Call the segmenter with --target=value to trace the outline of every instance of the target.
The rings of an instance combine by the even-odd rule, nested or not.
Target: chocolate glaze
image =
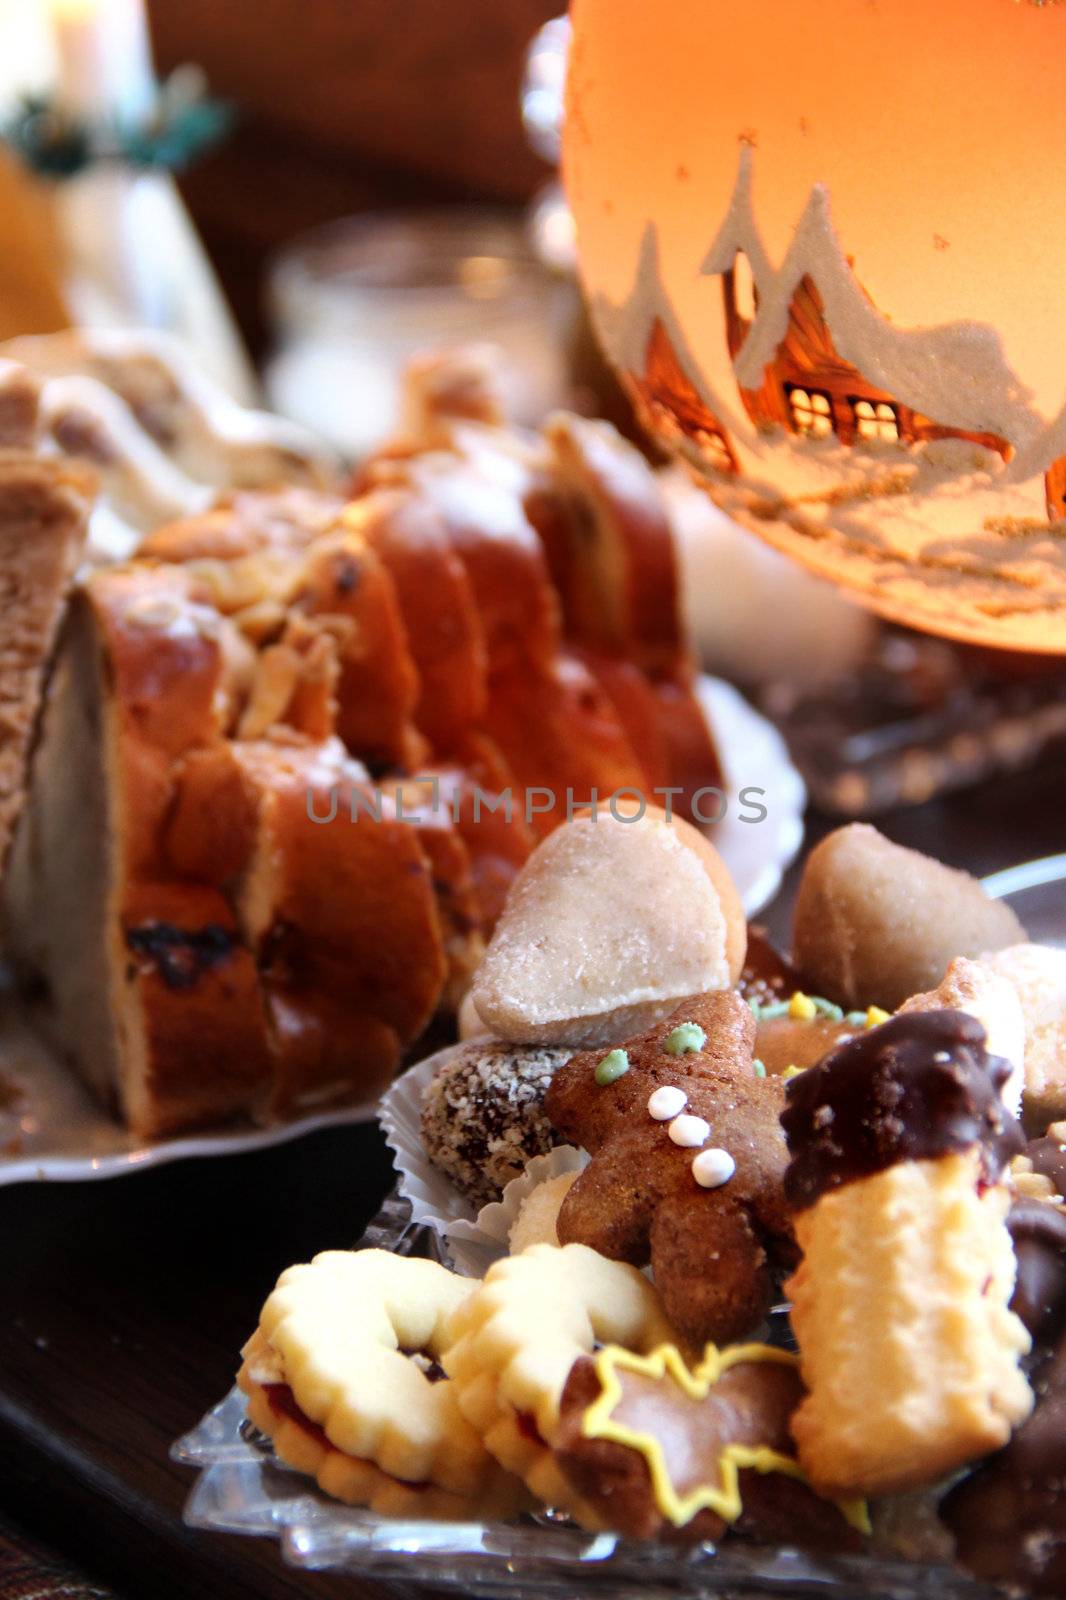
[[[1011,1072],[1010,1064],[986,1053],[984,1028],[967,1014],[949,1009],[902,1014],[849,1040],[787,1085],[786,1106],[781,1119],[792,1159],[785,1175],[785,1194],[794,1211],[805,1209],[831,1190],[906,1161],[932,1159],[976,1146],[982,1150],[985,1181],[996,1182],[1007,1160],[1025,1145],[1020,1128],[1001,1100],[999,1091]]]
[[[1012,1236],[1017,1264],[1015,1288],[1011,1306],[1036,1341],[1042,1343],[1055,1342],[1066,1333],[1066,1212],[1047,1201],[1023,1198],[1014,1203],[1008,1217],[1008,1227]]]
[[[737,986],[743,998],[764,1005],[788,998],[796,991],[803,988],[799,973],[772,943],[765,928],[757,924],[749,924],[745,962]]]
[[[738,1477],[743,1509],[737,1522],[727,1526],[718,1515],[706,1507],[681,1529],[674,1529],[659,1508],[647,1463],[641,1452],[612,1440],[585,1437],[583,1416],[602,1390],[592,1359],[583,1357],[572,1368],[561,1398],[559,1426],[552,1440],[557,1459],[574,1490],[600,1510],[609,1526],[633,1538],[690,1541],[716,1540],[727,1534],[766,1543],[784,1543],[828,1550],[853,1550],[861,1547],[861,1537],[848,1525],[836,1504],[818,1497],[807,1484],[783,1473],[742,1469]],[[655,1380],[620,1369],[621,1398],[611,1415],[623,1424],[660,1440],[668,1475],[682,1494],[702,1483],[721,1482],[721,1453],[726,1442],[766,1445],[788,1456],[794,1453],[787,1424],[804,1390],[797,1370],[781,1364],[741,1363],[727,1371],[702,1402],[689,1399],[671,1381]]]
[[[1060,1596],[1066,1593],[1066,1344],[1062,1342],[1036,1385],[1037,1407],[1007,1446],[945,1497],[940,1516],[955,1536],[958,1560],[982,1579],[1021,1587],[1035,1594]]]
[[[1059,1194],[1066,1197],[1066,1146],[1049,1135],[1029,1141],[1024,1152],[1031,1162],[1034,1170],[1050,1179]]]

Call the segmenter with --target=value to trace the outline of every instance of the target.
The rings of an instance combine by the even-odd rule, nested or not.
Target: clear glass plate
[[[988,894],[1008,901],[1028,931],[1031,939],[1037,942],[1062,946],[1066,945],[1066,852],[1020,864],[990,875],[982,881]]]
[[[788,1547],[768,1547],[731,1542],[690,1547],[628,1541],[611,1534],[589,1535],[548,1513],[504,1524],[400,1521],[342,1505],[323,1494],[312,1481],[274,1458],[269,1442],[246,1421],[243,1395],[235,1387],[192,1432],[173,1445],[172,1459],[199,1472],[183,1514],[192,1529],[276,1538],[286,1564],[308,1570],[358,1571],[362,1575],[533,1600],[539,1597],[598,1593],[616,1600],[644,1597],[830,1596],[839,1600],[988,1600],[997,1592],[948,1566],[869,1556],[822,1556]],[[442,1242],[431,1230],[410,1224],[408,1203],[393,1193],[359,1244],[444,1260]]]
[[[589,1535],[547,1514],[504,1524],[398,1521],[343,1506],[324,1495],[313,1482],[274,1459],[269,1443],[246,1421],[243,1395],[235,1388],[172,1451],[173,1459],[200,1474],[184,1509],[190,1528],[277,1538],[286,1563],[307,1570],[349,1570],[386,1579],[509,1596],[519,1600],[597,1593],[618,1600],[654,1597],[824,1596],[843,1600],[987,1600],[1000,1592],[945,1564],[866,1555],[829,1557],[796,1550],[730,1542],[689,1547],[631,1542],[612,1535]],[[987,891],[1012,904],[1036,940],[1066,945],[1066,858],[1065,854],[1008,869],[985,880]],[[394,1192],[358,1244],[447,1261],[442,1239],[428,1228],[411,1223],[409,1203]]]

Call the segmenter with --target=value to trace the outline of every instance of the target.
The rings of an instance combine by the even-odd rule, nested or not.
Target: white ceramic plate
[[[8,997],[0,1011],[0,1185],[42,1180],[71,1181],[117,1176],[188,1157],[225,1155],[274,1145],[324,1127],[371,1121],[376,1113],[376,1102],[351,1105],[310,1114],[291,1122],[267,1127],[241,1127],[150,1143],[134,1140],[100,1106],[76,1078],[37,1037]]]
[[[238,1128],[146,1144],[131,1139],[33,1034],[9,997],[0,1001],[0,1185],[38,1180],[73,1181],[117,1176],[179,1159],[225,1155],[288,1141],[320,1128],[369,1121],[376,1113],[376,1103],[346,1106],[312,1114],[269,1128]],[[723,681],[701,679],[701,698],[728,765],[729,804],[725,818],[708,830],[732,871],[749,914],[771,899],[802,840],[805,791],[778,732]],[[763,791],[758,799],[768,815],[759,822],[741,820],[753,807],[740,807],[735,797],[745,788]],[[708,815],[716,809],[713,795],[705,800]]]
[[[752,708],[739,692],[725,681],[703,674],[699,687],[700,699],[722,755],[729,795],[725,816],[706,831],[728,866],[749,918],[768,904],[776,893],[784,873],[802,846],[806,790],[802,779],[793,764],[779,730]],[[707,800],[705,814],[714,814],[714,796]],[[750,820],[758,814],[756,806],[766,809],[763,820]]]

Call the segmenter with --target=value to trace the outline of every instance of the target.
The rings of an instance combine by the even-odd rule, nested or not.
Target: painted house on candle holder
[[[654,433],[666,438],[684,454],[686,445],[705,462],[711,461],[719,472],[732,475],[740,469],[731,436],[741,419],[732,419],[728,405],[710,392],[687,345],[662,280],[657,235],[654,225],[650,223],[643,237],[633,287],[623,303],[616,307],[602,297],[596,297],[591,308],[605,348],[611,352],[638,418]]]
[[[688,440],[701,451],[705,463],[724,473],[735,474],[740,468],[727,430],[702,399],[695,385],[687,375],[663,321],[657,316],[653,322],[640,375],[627,374],[627,387],[639,417],[651,431],[672,439],[678,444]]]
[[[794,433],[817,439],[834,435],[845,445],[874,442],[911,444],[933,439],[962,438],[1010,458],[1011,446],[995,433],[943,425],[903,402],[891,389],[870,381],[856,365],[841,357],[829,328],[823,295],[817,283],[819,269],[833,271],[826,246],[831,240],[825,190],[814,190],[780,271],[772,269],[755,219],[752,195],[752,150],[744,145],[729,209],[703,264],[703,275],[721,278],[727,348],[737,374],[740,396],[750,420],[760,429],[781,426]],[[838,299],[860,296],[874,318],[879,315],[860,284],[852,277],[850,259],[845,268],[850,284],[837,283]]]
[[[787,330],[758,388],[739,387],[746,412],[757,427],[781,425],[798,434],[818,439],[833,434],[846,446],[864,442],[896,442],[906,444],[950,438],[963,439],[994,451],[1009,461],[1012,451],[1007,441],[993,433],[972,431],[940,424],[900,401],[895,394],[868,381],[859,369],[839,355],[826,320],[823,300],[813,276],[803,275],[789,302]],[[735,362],[740,355],[755,319],[743,313],[737,289],[738,265],[721,274],[728,348]]]
[[[741,474],[744,439],[781,430],[800,439],[835,441],[846,447],[910,447],[943,440],[960,440],[1000,456],[1014,484],[1043,474],[1047,517],[1052,524],[1066,519],[1066,410],[1050,425],[1041,420],[1008,363],[995,329],[961,323],[914,329],[898,329],[881,313],[858,280],[833,231],[827,190],[815,185],[780,268],[771,265],[754,218],[751,187],[751,149],[744,147],[730,207],[702,265],[703,276],[720,279],[724,344],[744,413],[712,388],[691,350],[662,280],[656,226],[646,227],[633,289],[620,307],[597,300],[594,307],[604,343],[619,367],[637,411],[652,431],[726,479]],[[940,482],[952,469],[939,462],[933,470]]]

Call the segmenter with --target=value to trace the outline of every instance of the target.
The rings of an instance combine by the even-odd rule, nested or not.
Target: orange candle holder
[[[1047,653],[1066,653],[1066,186],[1058,156],[1066,136],[1060,65],[1066,54],[1066,7],[1028,0],[764,0],[575,0],[563,167],[577,228],[582,274],[600,338],[651,432],[698,471],[723,509],[814,571],[844,586],[885,617],[962,640]]]

